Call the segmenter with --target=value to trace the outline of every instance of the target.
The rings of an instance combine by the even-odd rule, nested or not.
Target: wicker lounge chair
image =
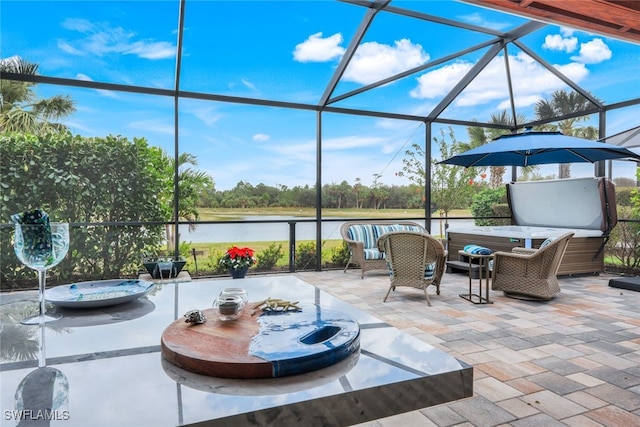
[[[377,244],[380,251],[384,251],[390,271],[390,286],[383,301],[386,302],[390,292],[399,286],[407,286],[423,290],[429,306],[431,305],[426,288],[430,285],[436,286],[438,296],[440,292],[440,284],[445,269],[446,253],[442,243],[437,239],[426,233],[407,231],[399,231],[385,234],[378,239]]]
[[[515,248],[510,252],[495,252],[492,270],[492,290],[504,291],[506,296],[524,299],[551,300],[560,290],[557,278],[557,273],[568,244],[574,233],[570,232],[562,235],[538,249],[531,249]]]

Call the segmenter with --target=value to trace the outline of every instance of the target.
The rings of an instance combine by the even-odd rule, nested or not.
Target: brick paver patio
[[[609,287],[610,275],[571,277],[561,277],[562,292],[549,302],[531,302],[504,297],[501,292],[491,292],[492,305],[474,305],[458,296],[468,291],[468,278],[462,274],[445,274],[440,295],[435,295],[435,287],[429,287],[432,307],[428,307],[421,291],[400,287],[383,303],[389,280],[384,272],[368,272],[362,280],[358,270],[341,271],[299,272],[297,276],[412,335],[452,355],[474,367],[474,394],[471,398],[363,424],[368,427],[415,426],[640,426],[640,293]]]

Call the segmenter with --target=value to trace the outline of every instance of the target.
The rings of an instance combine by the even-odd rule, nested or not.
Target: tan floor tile
[[[519,378],[517,379],[511,380],[507,382],[508,385],[518,390],[524,394],[529,394],[541,391],[543,390],[543,387],[525,378]]]
[[[569,362],[573,363],[588,370],[589,369],[594,369],[603,366],[602,364],[586,358],[587,357],[577,357],[575,358],[569,359]]]
[[[514,328],[512,329],[517,330],[518,335],[525,337],[529,336],[531,337],[535,337],[552,333],[552,331],[547,328],[538,326],[537,327],[521,328]]]
[[[624,347],[628,348],[633,351],[640,351],[640,342],[628,341],[621,341],[623,342],[618,342],[617,345],[620,345]]]
[[[472,353],[466,354],[464,355],[465,359],[470,360],[470,364],[473,365],[495,361],[495,358],[489,354],[488,355],[486,350],[482,352]]]
[[[471,329],[480,332],[486,332],[496,330],[499,328],[497,326],[489,323],[487,323],[480,321],[474,321],[467,324],[470,330]]]
[[[532,363],[528,362],[515,363],[511,364],[506,364],[502,362],[494,361],[475,366],[477,369],[485,372],[495,378],[501,381],[506,381],[524,377],[544,372],[546,372],[546,370]]]
[[[518,351],[507,348],[499,348],[501,349],[489,350],[486,353],[495,359],[493,360],[499,360],[506,363],[514,363],[523,362],[531,359]]]
[[[604,381],[586,374],[586,373],[581,372],[579,373],[572,374],[565,376],[568,378],[579,383],[584,385],[588,387],[594,387],[601,384],[604,384]]]
[[[548,353],[537,348],[533,347],[534,348],[529,348],[521,350],[519,352],[526,356],[529,360],[534,360],[541,359],[549,357]]]
[[[599,350],[591,346],[589,346],[585,344],[577,344],[572,346],[571,347],[571,348],[579,352],[583,353],[583,355],[587,355],[597,353],[599,352]]]
[[[630,368],[637,366],[633,361],[630,361],[621,357],[607,353],[596,353],[590,355],[584,356],[587,358],[603,365],[622,370]]]
[[[417,411],[410,412],[376,420],[371,422],[357,425],[359,427],[404,427],[413,426],[436,427],[438,426],[421,413]]]
[[[526,403],[519,398],[515,398],[495,403],[508,412],[519,418],[524,418],[535,414],[541,412],[533,406]]]
[[[608,403],[598,398],[583,391],[579,391],[577,392],[571,393],[564,396],[566,398],[590,410],[592,410],[603,407],[608,405]]]
[[[523,393],[494,378],[490,377],[487,377],[474,381],[474,392],[492,402],[496,402],[523,395],[521,394]]]
[[[543,351],[547,353],[551,356],[554,356],[563,359],[569,359],[578,357],[584,355],[581,352],[558,344],[548,344],[550,345],[545,345],[538,347],[538,350]]]
[[[640,425],[640,417],[622,409],[614,406],[606,406],[606,407],[594,410],[587,413],[585,415],[594,420],[606,426],[623,426],[627,427]]]
[[[599,423],[592,419],[591,419],[584,415],[579,415],[572,417],[563,419],[562,422],[570,427],[614,427],[612,426],[605,426]]]
[[[540,326],[536,323],[525,319],[513,319],[507,321],[512,327],[521,328],[534,328]]]
[[[556,419],[561,419],[570,417],[587,412],[587,408],[586,408],[547,390],[544,390],[539,392],[527,395],[522,397],[522,400]]]

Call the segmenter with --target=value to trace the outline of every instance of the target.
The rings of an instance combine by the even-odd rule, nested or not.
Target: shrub
[[[632,198],[637,188],[631,187],[616,187],[616,202],[618,206],[625,206],[632,207]]]
[[[314,269],[317,267],[316,256],[316,247],[315,242],[311,242],[307,243],[303,243],[299,244],[296,250],[296,268],[305,270],[306,269]]]
[[[256,268],[260,270],[272,270],[276,265],[279,260],[284,256],[284,252],[282,248],[282,244],[277,244],[273,242],[265,249],[257,254],[257,263]]]
[[[348,245],[343,240],[341,246],[334,248],[332,248],[331,253],[331,261],[334,265],[341,266],[346,266],[347,262],[348,262],[350,257],[350,253],[348,249]]]
[[[509,217],[506,219],[495,219],[495,225],[511,225],[511,217],[512,213],[508,203],[499,203],[492,206],[492,211],[494,216],[498,216]]]
[[[475,225],[480,226],[492,226],[497,225],[505,220],[487,219],[483,219],[483,217],[488,217],[495,216],[493,208],[494,205],[506,203],[506,187],[500,187],[495,189],[487,188],[482,190],[474,196],[471,208],[471,212],[475,218]]]
[[[635,269],[640,267],[640,223],[634,222],[621,222],[619,221],[612,231],[605,247],[608,255],[612,257],[615,262],[625,267]],[[630,218],[633,216],[631,208],[623,206],[619,208],[618,216],[626,218]]]
[[[11,214],[37,208],[45,210],[53,221],[76,223],[107,223],[107,225],[71,227],[69,251],[63,262],[50,271],[50,283],[73,280],[78,277],[85,281],[135,275],[141,267],[141,259],[144,253],[161,245],[164,239],[164,225],[111,225],[116,221],[143,222],[166,221],[171,216],[170,197],[162,198],[162,194],[170,194],[171,166],[160,148],[150,147],[143,138],[135,138],[131,141],[118,135],[101,138],[87,138],[66,133],[34,135],[18,133],[5,133],[0,138],[0,183],[2,190],[0,213],[3,221],[8,221]],[[4,289],[32,286],[37,282],[33,271],[21,265],[13,253],[12,242],[13,228],[2,228],[0,232],[0,286]]]
[[[213,271],[214,274],[228,273],[228,268],[224,267],[221,263],[222,258],[225,256],[226,251],[222,251],[217,249],[212,249],[209,254],[207,258],[208,264]]]

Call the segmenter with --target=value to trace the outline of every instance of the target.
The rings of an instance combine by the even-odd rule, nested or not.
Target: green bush
[[[314,242],[308,242],[299,244],[296,250],[296,268],[303,270],[315,269],[317,267],[316,256],[316,246]]]
[[[495,219],[495,225],[511,225],[511,217],[512,213],[508,203],[499,203],[492,206],[492,211],[494,216],[509,217],[506,219]]]
[[[222,265],[221,266],[220,260],[225,256],[226,251],[222,251],[217,249],[212,249],[209,254],[207,258],[208,264],[211,268],[213,270],[212,273],[219,274],[228,272],[228,269]]]
[[[109,136],[102,138],[86,138],[68,133],[38,135],[7,133],[0,136],[0,179],[1,197],[0,212],[1,222],[8,223],[12,214],[38,208],[47,211],[52,221],[85,224],[70,227],[70,248],[66,258],[49,272],[49,282],[74,280],[75,276],[87,281],[133,275],[140,271],[142,254],[161,245],[164,238],[164,225],[118,225],[114,222],[161,222],[170,219],[171,165],[158,147],[150,147],[144,139],[136,138],[132,141],[119,136]],[[0,245],[0,288],[9,289],[36,285],[35,273],[21,264],[13,253],[12,242],[13,227],[1,228]]]
[[[615,264],[635,269],[640,267],[640,223],[636,222],[618,222],[611,232],[605,247],[607,255],[613,260]],[[618,212],[619,217],[631,219],[633,218],[632,208],[621,206]]]
[[[631,207],[632,205],[632,198],[635,191],[637,191],[635,187],[616,187],[616,202],[618,206],[622,206]]]
[[[339,266],[345,266],[349,260],[350,254],[347,243],[343,240],[341,246],[331,249],[331,260],[332,264]]]
[[[481,219],[484,217],[488,217],[495,216],[493,207],[498,204],[502,204],[506,203],[506,187],[500,187],[495,189],[487,188],[482,190],[474,196],[471,208],[472,215],[476,218],[475,225],[480,226],[490,226],[499,225],[500,221],[504,222],[504,220],[488,219]]]
[[[270,270],[274,268],[279,260],[284,256],[284,252],[282,248],[282,244],[277,244],[273,242],[265,249],[257,254],[257,261],[256,268],[260,270]]]

